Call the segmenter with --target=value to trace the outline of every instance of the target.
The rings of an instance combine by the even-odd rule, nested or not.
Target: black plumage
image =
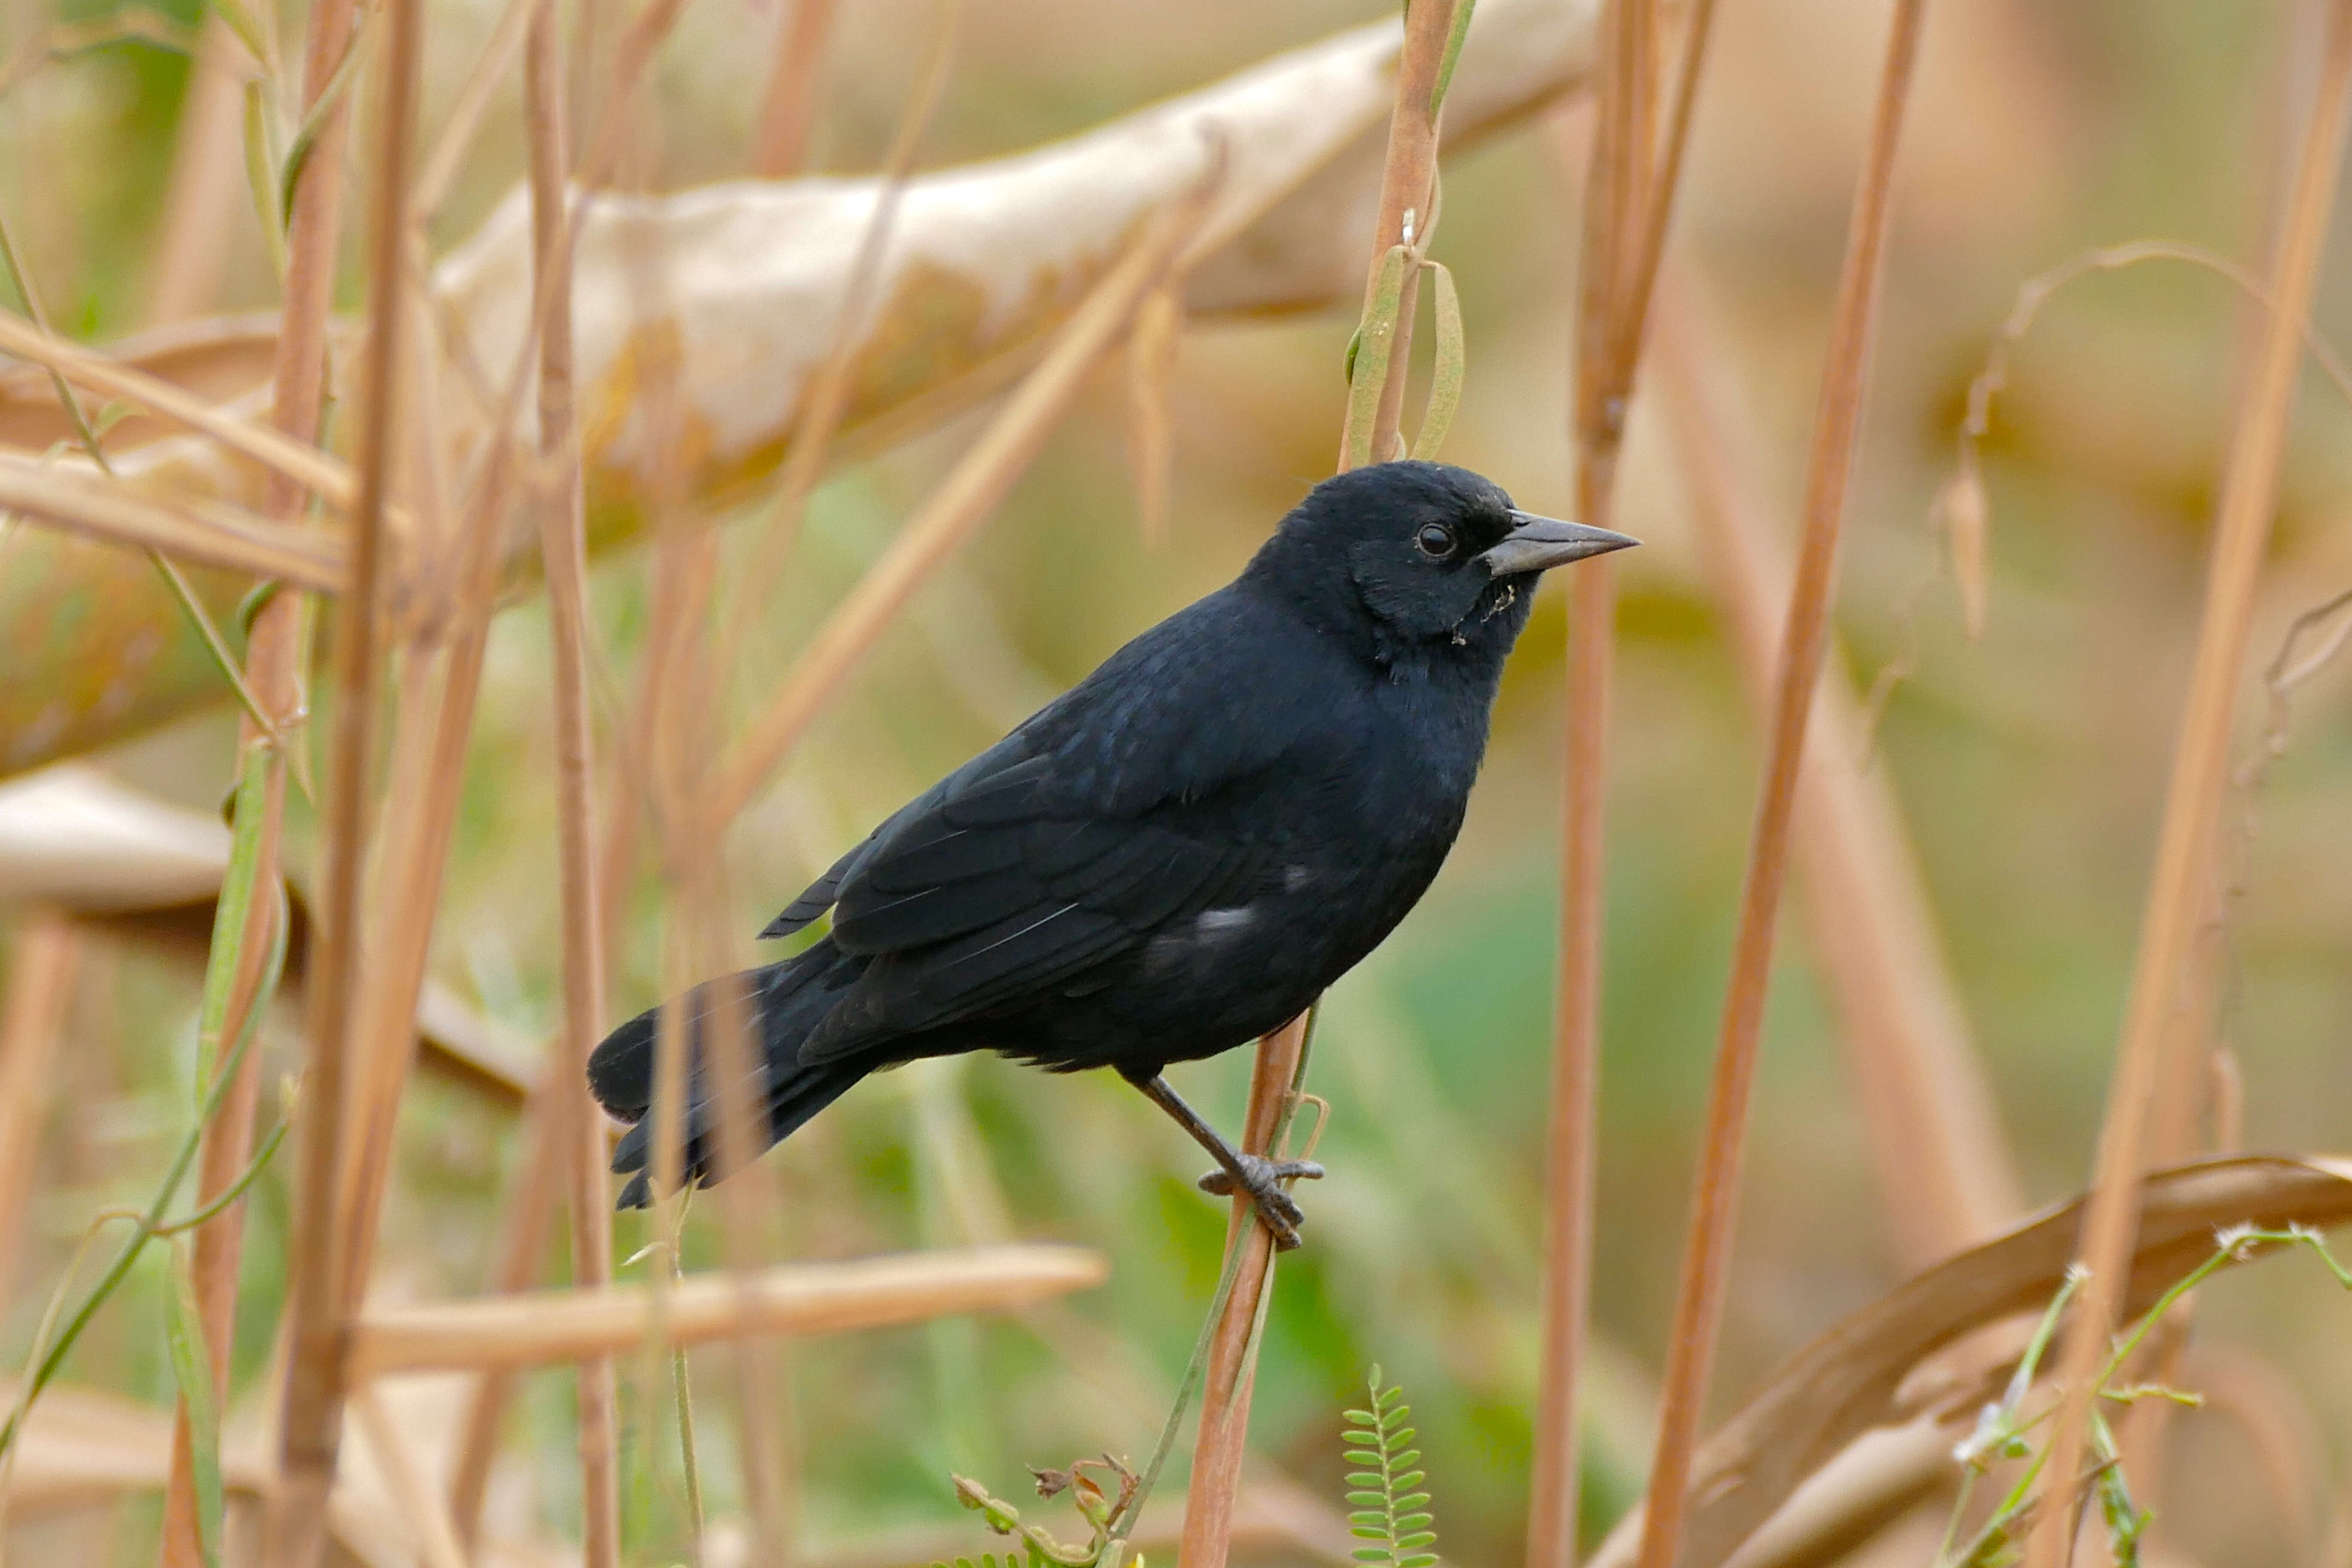
[[[1542,569],[1633,542],[1616,533],[1521,514],[1496,485],[1456,467],[1404,461],[1360,468],[1321,483],[1284,521],[1238,579],[1138,637],[1064,696],[887,820],[776,917],[761,936],[785,937],[832,911],[831,931],[796,956],[737,977],[754,1021],[769,1138],[782,1140],[868,1072],[924,1057],[991,1049],[1058,1071],[1109,1066],[1151,1094],[1220,1160],[1219,1190],[1245,1186],[1282,1242],[1295,1245],[1297,1211],[1280,1182],[1316,1171],[1239,1155],[1184,1106],[1159,1077],[1165,1065],[1229,1050],[1289,1020],[1381,942],[1424,892],[1454,842],[1486,747],[1491,701]],[[620,1143],[614,1168],[635,1173],[622,1204],[645,1203],[656,1013],[617,1028],[591,1058],[590,1083],[602,1105],[635,1126]],[[716,1008],[707,986],[685,999],[694,1071],[685,1170],[699,1180],[716,1177],[700,1033]]]

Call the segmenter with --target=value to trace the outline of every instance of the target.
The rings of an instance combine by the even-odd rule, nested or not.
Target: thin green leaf
[[[358,77],[361,65],[370,52],[373,38],[373,21],[378,11],[367,11],[341,61],[310,106],[289,149],[276,186],[280,213],[291,213],[296,190],[313,147],[327,121]]]
[[[1409,258],[1405,246],[1391,246],[1380,261],[1371,294],[1360,328],[1360,347],[1352,368],[1344,447],[1349,468],[1364,466],[1373,460],[1372,434],[1390,370]],[[1385,1396],[1374,1391],[1374,1410],[1384,1411],[1394,1391]]]
[[[282,279],[287,268],[286,216],[278,204],[273,112],[262,83],[247,82],[245,92],[244,152],[248,185],[275,273]]]
[[[1429,113],[1433,122],[1439,117],[1472,17],[1475,0],[1460,0],[1453,19],[1447,41],[1432,92]]]
[[[220,1423],[210,1359],[195,1295],[190,1247],[176,1240],[172,1246],[172,1288],[166,1296],[166,1337],[170,1358],[187,1416],[191,1463],[194,1483],[199,1551],[206,1568],[220,1568],[225,1509],[220,1452]]]
[[[1466,376],[1466,340],[1458,294],[1450,269],[1436,262],[1423,264],[1433,273],[1435,310],[1435,358],[1427,404],[1412,453],[1417,459],[1436,460],[1459,406]]]
[[[1342,1456],[1348,1463],[1365,1465],[1383,1465],[1385,1456],[1374,1451],[1350,1449]]]

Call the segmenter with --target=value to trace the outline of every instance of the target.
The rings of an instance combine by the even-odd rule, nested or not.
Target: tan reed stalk
[[[386,0],[389,12],[369,243],[370,336],[362,379],[352,586],[337,608],[332,749],[323,814],[323,864],[306,983],[310,1064],[289,1274],[290,1338],[280,1440],[281,1483],[272,1506],[266,1552],[270,1568],[312,1568],[323,1551],[327,1504],[336,1465],[342,1407],[344,1313],[339,1247],[349,1227],[337,1198],[347,1049],[352,1030],[378,672],[379,575],[405,351],[403,323],[412,289],[401,264],[407,239],[407,196],[423,30],[422,0]]]
[[[414,1021],[455,825],[495,603],[507,511],[516,463],[511,442],[491,442],[459,531],[450,647],[440,658],[437,689],[415,681],[434,653],[424,639],[410,645],[396,707],[400,733],[430,738],[405,748],[396,765],[414,783],[392,795],[383,823],[385,895],[380,901],[384,916],[366,979],[361,1040],[368,1080],[352,1098],[357,1112],[341,1178],[351,1247],[340,1274],[347,1307],[356,1310],[369,1278],[399,1103],[413,1059]],[[510,1199],[521,1212],[506,1231],[499,1268],[522,1269],[522,1277],[504,1289],[522,1289],[542,1251],[550,1198],[540,1190],[553,1157],[544,1143],[550,1102],[544,1082],[533,1091],[520,1140],[531,1169],[518,1175],[520,1192]],[[466,1433],[480,1436],[479,1468],[487,1470],[504,1390],[478,1390]],[[461,1463],[455,1485],[458,1500],[483,1477]],[[476,1492],[474,1511],[456,1510],[468,1529],[479,1508]]]
[[[751,171],[762,178],[782,179],[803,172],[819,96],[817,89],[837,0],[793,0],[777,32],[776,57],[755,133]]]
[[[39,324],[0,310],[0,351],[51,369],[69,384],[98,395],[137,405],[142,411],[208,437],[263,467],[276,477],[290,480],[348,510],[354,500],[354,481],[349,467],[331,454],[271,428],[225,414],[209,401],[101,353],[57,338]]]
[[[327,384],[327,331],[341,223],[348,136],[347,96],[320,106],[353,38],[353,0],[316,0],[308,16],[303,70],[303,111],[320,118],[312,152],[287,195],[286,267],[273,376],[271,426],[293,444],[313,449],[321,443]],[[279,885],[289,746],[305,743],[299,728],[307,710],[304,624],[310,609],[301,594],[281,590],[256,616],[247,642],[246,679],[283,742],[268,759],[256,883],[266,889]],[[216,1388],[226,1388],[242,1254],[244,1205],[240,1200],[196,1232],[192,1274]],[[204,1136],[197,1200],[208,1204],[225,1192],[247,1160],[257,1108],[263,1054],[250,1050]],[[184,1408],[175,1421],[160,1559],[163,1568],[190,1568],[201,1559],[189,1431]],[[243,962],[224,1038],[240,1030],[265,964],[275,899],[257,899],[241,943]],[[314,1095],[304,1121],[305,1170],[320,1171],[332,1147],[337,1105]],[[320,1230],[299,1232],[291,1248],[295,1268],[310,1268],[315,1289],[330,1279]],[[275,520],[292,521],[300,515],[306,498],[280,471],[270,482],[264,509]],[[249,715],[241,726],[241,746],[261,740],[261,729]],[[316,1184],[307,1189],[323,1207],[332,1188]]]
[[[422,163],[412,197],[413,209],[421,222],[437,214],[462,168],[498,86],[519,58],[538,0],[507,0],[495,28],[482,46],[475,64],[446,115],[429,153]]]
[[[1841,1015],[1897,1263],[1912,1272],[1988,1238],[2024,1210],[2023,1186],[1948,964],[1897,800],[1883,769],[1864,769],[1861,705],[1833,658],[1821,678],[1797,787],[1795,851],[1816,951]],[[1727,355],[1698,316],[1690,280],[1669,263],[1658,289],[1657,363],[1704,563],[1730,624],[1732,651],[1759,716],[1767,717],[1791,567],[1761,500],[1769,491],[1747,403],[1727,384]]]
[[[1528,1568],[1575,1568],[1579,1531],[1580,1453],[1577,1397],[1589,1301],[1597,1139],[1608,737],[1615,600],[1611,563],[1593,560],[1570,576],[1566,676],[1561,885],[1552,1069],[1545,1159],[1545,1230],[1537,1412],[1528,1483]],[[1650,0],[1608,0],[1600,23],[1596,121],[1586,179],[1573,381],[1576,519],[1609,527],[1617,460],[1640,342],[1618,325],[1650,201],[1657,16]]]
[[[2273,304],[2225,468],[2196,656],[2167,794],[2166,807],[2077,1258],[2090,1272],[2064,1335],[2056,1373],[2061,1394],[2045,1468],[2044,1500],[2027,1545],[2026,1568],[2059,1568],[2067,1558],[2074,1533],[2073,1488],[2083,1461],[2095,1378],[2116,1317],[2136,1225],[2147,1116],[2181,984],[2207,910],[2219,811],[2227,787],[2233,715],[2302,356],[2300,325],[2308,311],[2342,163],[2347,122],[2352,116],[2352,0],[2330,5],[2318,88],[2301,138],[2291,195],[2273,246]]]
[[[1109,1272],[1107,1259],[1087,1249],[1057,1245],[1024,1245],[913,1253],[762,1269],[748,1291],[733,1278],[701,1274],[672,1286],[666,1306],[667,1343],[697,1344],[748,1334],[809,1336],[918,1322],[947,1315],[1010,1310],[1101,1284]],[[641,1285],[608,1285],[601,1288],[534,1291],[439,1303],[373,1310],[352,1328],[350,1355],[354,1381],[418,1372],[554,1365],[623,1353],[645,1342],[651,1317],[651,1291]]]
[[[638,719],[646,799],[657,825],[670,918],[665,942],[665,995],[683,995],[696,976],[726,976],[741,968],[729,934],[730,912],[721,853],[730,824],[700,815],[702,769],[715,753],[725,656],[714,661],[709,632],[719,552],[715,534],[684,516],[687,441],[673,437],[648,499],[658,535],[655,614]],[[719,997],[705,1040],[717,1113],[714,1139],[719,1165],[734,1176],[718,1193],[724,1263],[748,1301],[761,1266],[773,1250],[772,1217],[785,1211],[775,1166],[759,1162],[765,1103],[749,999],[730,985]],[[750,1503],[755,1558],[774,1567],[789,1560],[793,1548],[789,1413],[778,1349],[762,1337],[748,1335],[729,1347],[735,1368],[730,1388],[742,1489]],[[688,1073],[683,1019],[672,1006],[656,1021],[652,1184],[666,1198],[680,1190]],[[682,409],[675,376],[665,376],[641,395],[649,429],[675,429]],[[649,1376],[658,1364],[674,1257],[654,1274],[646,1363]],[[681,1458],[692,1466],[689,1381],[681,1355],[671,1369],[678,1388]],[[738,593],[738,629],[765,591],[749,584]],[[684,1215],[675,1204],[659,1216],[673,1245]],[[877,210],[864,244],[871,255],[888,217]],[[667,312],[666,300],[646,298],[655,316]],[[654,296],[660,280],[647,277],[639,292]],[[912,124],[928,116],[928,109],[909,112]]]
[[[215,307],[237,226],[231,218],[245,203],[243,155],[244,53],[228,24],[216,12],[205,20],[182,103],[163,212],[148,275],[143,323],[149,326],[170,324],[200,315]]]
[[[593,749],[586,672],[586,578],[583,485],[577,441],[568,244],[568,169],[562,44],[554,0],[544,0],[531,19],[524,52],[534,259],[545,298],[534,302],[542,315],[537,403],[541,458],[552,493],[541,499],[541,532],[552,641],[563,999],[558,1059],[566,1064],[572,1229],[573,1278],[589,1289],[608,1283],[612,1269],[610,1202],[601,1120],[584,1084],[587,1059],[600,1036],[604,986],[592,788]],[[617,1387],[610,1358],[590,1358],[577,1364],[578,1438],[583,1472],[583,1552],[587,1568],[618,1568]]]
[[[1577,1394],[1590,1291],[1604,913],[1607,755],[1615,601],[1612,563],[1594,561],[1571,577],[1567,667],[1559,984],[1546,1156],[1545,1247],[1535,1448],[1530,1466],[1527,1561],[1530,1568],[1573,1568],[1579,1529],[1580,1455]],[[1583,223],[1573,410],[1578,519],[1606,527],[1612,516],[1616,468],[1646,334],[1648,309],[1685,153],[1714,12],[1713,0],[1693,5],[1662,151],[1654,126],[1661,16],[1651,0],[1611,0],[1601,21],[1601,71]]]
[[[1232,1286],[1209,1341],[1178,1568],[1225,1568],[1246,1440],[1259,1324],[1272,1289],[1275,1256],[1272,1234],[1257,1219],[1246,1194],[1234,1195],[1227,1247],[1241,1249]],[[1457,11],[1456,0],[1424,0],[1407,14],[1366,294],[1368,318],[1391,249],[1402,245],[1414,260],[1426,239],[1436,190],[1442,72]],[[1267,1154],[1290,1118],[1309,1019],[1305,1016],[1259,1040],[1242,1147],[1251,1152]],[[1377,461],[1401,450],[1399,426],[1410,357],[1415,267],[1409,260],[1367,448]],[[1339,461],[1344,468],[1358,447],[1358,431],[1342,430]]]
[[[1187,239],[1208,195],[1205,186],[1150,219],[1130,248],[1098,282],[1058,332],[1044,358],[1014,391],[989,426],[812,638],[769,701],[732,747],[709,785],[704,810],[715,820],[730,821],[751,800],[911,594],[992,513],[1078,395],[1096,359],[1126,330],[1137,309]]]
[[[1893,168],[1924,22],[1925,0],[1897,0],[1865,163],[1853,205],[1808,466],[1802,537],[1776,684],[1766,772],[1742,901],[1662,1399],[1660,1432],[1650,1479],[1638,1561],[1643,1568],[1675,1568],[1689,1476],[1725,1302],[1743,1147],[1781,892],[1786,876],[1797,783],[1827,631],[1836,552],[1859,434],[1889,220]]]
[[[341,592],[348,576],[342,540],[331,535],[299,532],[264,522],[250,514],[215,502],[161,501],[109,479],[26,463],[0,461],[0,509],[26,520],[40,520],[101,541],[152,551],[189,564],[209,565],[317,591]]]
[[[399,902],[405,918],[394,930],[397,944],[384,955],[375,1017],[382,1030],[409,1028],[451,833],[465,751],[470,734],[500,568],[507,512],[518,461],[511,442],[495,439],[484,454],[458,537],[466,542],[457,577],[459,602],[453,645],[446,656],[434,728],[431,790],[397,805],[394,827],[416,815],[418,850],[400,857],[400,874],[411,879]],[[565,1115],[565,1102],[582,1080],[567,1068],[538,1087],[527,1110],[520,1169],[494,1275],[499,1289],[521,1289],[535,1275],[553,1204],[551,1186],[565,1165],[553,1152],[572,1147],[577,1119]],[[509,1379],[493,1373],[478,1384],[467,1408],[452,1491],[452,1511],[462,1541],[478,1535],[484,1487],[511,1386]],[[490,424],[495,430],[509,428],[559,294],[552,285],[559,269],[567,269],[576,225],[559,213],[561,242],[535,259],[532,324]],[[368,1139],[356,1149],[362,1163],[353,1184],[366,1218],[356,1226],[361,1247],[372,1247],[390,1142],[383,1136]],[[659,34],[637,29],[641,47],[621,60],[612,101],[625,108],[638,68]],[[397,1103],[396,1077],[369,1101],[384,1113]],[[454,161],[464,138],[453,125],[436,155]],[[365,1281],[364,1263],[345,1274],[355,1293]],[[598,909],[616,907],[613,889],[600,889]]]
[[[80,933],[67,917],[35,908],[16,920],[5,997],[0,999],[0,1307],[7,1304],[32,1191],[42,1125],[51,1101],[53,1071],[71,998],[80,950]]]
[[[1225,1568],[1246,1440],[1258,1325],[1273,1283],[1275,1255],[1272,1234],[1259,1222],[1247,1194],[1236,1194],[1230,1215],[1227,1246],[1242,1248],[1240,1261],[1206,1362],[1200,1415],[1178,1555],[1179,1568]],[[1308,1025],[1305,1016],[1262,1039],[1255,1056],[1242,1146],[1252,1153],[1269,1153],[1288,1119]]]

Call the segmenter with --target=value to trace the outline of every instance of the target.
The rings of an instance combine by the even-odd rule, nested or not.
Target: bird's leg
[[[1163,1110],[1217,1161],[1220,1169],[1202,1178],[1198,1184],[1203,1191],[1221,1195],[1245,1191],[1279,1251],[1294,1249],[1300,1244],[1297,1227],[1303,1222],[1303,1212],[1280,1183],[1295,1179],[1320,1179],[1326,1173],[1321,1165],[1308,1161],[1275,1161],[1235,1149],[1182,1100],[1162,1076],[1155,1074],[1148,1079],[1132,1078],[1129,1080]]]

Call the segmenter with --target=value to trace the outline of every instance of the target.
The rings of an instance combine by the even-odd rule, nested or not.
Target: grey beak
[[[1640,542],[1629,536],[1597,527],[1514,511],[1514,531],[1480,555],[1494,578],[1529,573],[1538,573],[1582,559],[1635,545]]]

